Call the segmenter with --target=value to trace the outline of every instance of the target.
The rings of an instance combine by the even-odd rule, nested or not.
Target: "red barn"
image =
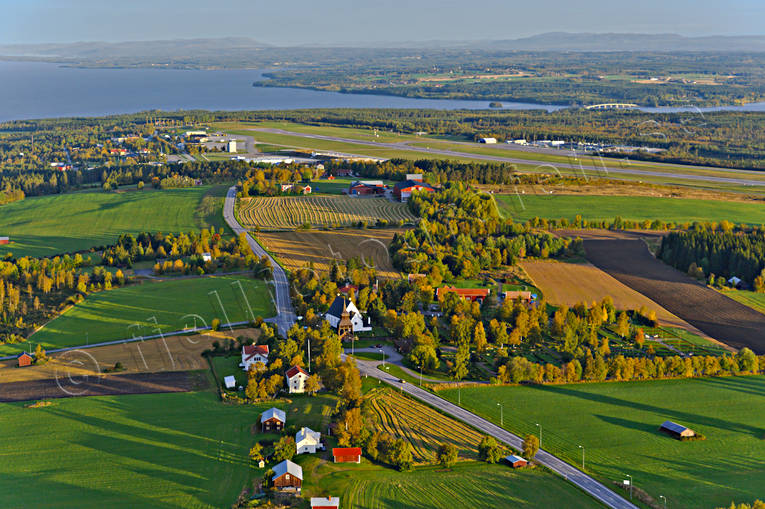
[[[24,352],[17,357],[18,362],[18,366],[20,367],[24,367],[29,366],[31,365],[33,361],[33,357],[29,354],[25,352]]]
[[[523,458],[519,456],[515,455],[510,455],[505,458],[506,462],[514,468],[520,468],[526,466],[528,462]]]
[[[327,496],[329,497],[312,497],[310,500],[311,505],[311,509],[339,509],[339,497]]]
[[[6,245],[10,243],[9,237],[5,236],[1,237],[0,238],[0,245]]]
[[[338,463],[351,462],[360,463],[362,451],[358,446],[354,448],[332,448],[333,462]]]

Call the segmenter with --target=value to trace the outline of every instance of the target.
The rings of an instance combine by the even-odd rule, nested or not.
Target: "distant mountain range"
[[[718,52],[722,51],[749,52],[765,52],[765,36],[721,36],[717,35],[690,37],[674,34],[598,33],[581,33],[552,32],[522,38],[499,40],[452,41],[444,40],[422,41],[403,41],[372,43],[368,41],[349,44],[327,44],[293,47],[289,49],[306,48],[372,48],[382,50],[387,48],[432,49],[453,49],[462,48],[519,51],[646,51],[670,52],[691,51]],[[250,54],[254,51],[288,49],[271,45],[244,37],[145,41],[130,41],[114,43],[100,42],[82,42],[63,44],[42,44],[0,45],[0,55],[36,57],[41,58],[58,57],[76,59],[114,59],[127,58],[174,59],[188,57],[211,57],[224,51],[229,55]]]

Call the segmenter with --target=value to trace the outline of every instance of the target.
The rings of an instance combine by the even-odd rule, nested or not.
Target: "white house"
[[[224,382],[226,389],[232,389],[236,387],[236,380],[234,376],[230,375],[225,377],[224,378]]]
[[[240,365],[245,371],[249,371],[250,366],[258,362],[262,362],[265,366],[268,364],[268,359],[269,349],[268,345],[247,345],[242,348],[242,361]]]
[[[323,449],[324,447],[321,441],[321,434],[306,427],[302,427],[295,437],[296,447],[296,454],[311,453],[311,454],[315,453],[317,449]]]
[[[294,366],[286,372],[286,377],[289,393],[305,393],[305,385],[309,375],[306,371],[299,366]]]
[[[207,252],[203,252],[205,253],[202,253],[202,258],[204,262],[210,262],[212,259],[211,253]]]
[[[332,328],[337,328],[341,318],[344,309],[348,311],[353,327],[353,332],[368,331],[373,330],[368,319],[366,324],[364,323],[364,319],[360,312],[351,300],[346,301],[345,298],[338,296],[333,302],[325,316],[325,320],[329,322]]]

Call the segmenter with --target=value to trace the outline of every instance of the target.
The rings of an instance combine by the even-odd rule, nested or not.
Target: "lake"
[[[252,87],[252,83],[262,77],[263,70],[183,70],[161,69],[84,69],[63,67],[57,64],[33,62],[0,62],[0,121],[20,119],[84,116],[100,116],[156,109],[169,111],[198,109],[215,110],[272,110],[314,108],[420,108],[443,109],[487,109],[489,101],[420,99],[368,94],[347,94],[291,88]],[[544,109],[552,111],[563,107],[559,106],[503,102],[503,109]],[[746,106],[725,108],[752,111],[765,111],[765,103],[755,103]],[[679,111],[681,108],[644,108],[654,112]],[[720,108],[690,108],[689,111],[712,111]]]

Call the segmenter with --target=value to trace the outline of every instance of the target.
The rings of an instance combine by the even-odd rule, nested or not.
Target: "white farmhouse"
[[[260,362],[267,366],[268,360],[269,349],[268,345],[247,345],[242,348],[242,361],[240,365],[245,371],[249,371],[250,367],[255,363]]]
[[[317,449],[323,449],[323,445],[321,442],[321,434],[306,427],[302,427],[295,437],[296,447],[296,454],[311,453],[311,454],[315,453]]]
[[[366,325],[362,315],[353,302],[349,300],[346,302],[345,298],[338,296],[334,301],[325,315],[325,320],[328,321],[333,329],[337,328],[340,322],[344,309],[348,312],[353,328],[353,332],[368,331],[373,330],[368,319]]]
[[[304,369],[299,366],[294,366],[286,372],[286,377],[289,393],[305,393],[305,385],[309,375]]]

